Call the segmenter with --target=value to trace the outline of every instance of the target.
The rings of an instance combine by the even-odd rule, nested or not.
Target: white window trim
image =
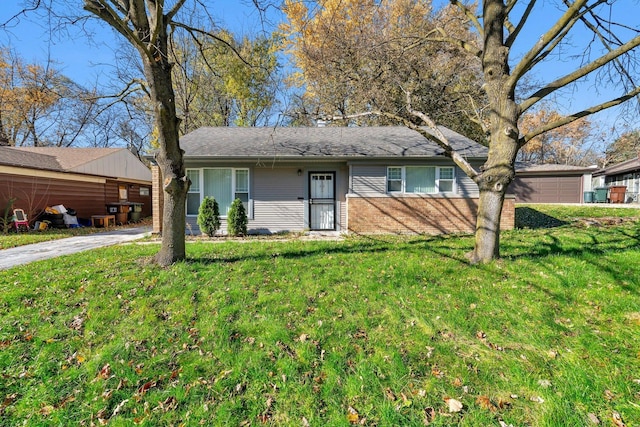
[[[234,195],[239,192],[236,189],[236,170],[247,170],[247,192],[248,196],[247,209],[247,216],[249,219],[253,219],[253,204],[251,196],[251,172],[250,168],[215,167],[205,167],[203,168],[186,168],[186,172],[191,171],[198,171],[199,183],[200,188],[197,192],[190,189],[188,193],[199,194],[200,205],[204,197],[203,192],[204,184],[203,180],[204,176],[204,170],[211,170],[215,169],[220,170],[232,170],[232,192]],[[187,212],[186,217],[196,218],[198,214],[188,214]],[[220,219],[226,219],[228,215],[220,215]],[[186,211],[186,205],[185,207],[185,213]]]
[[[432,193],[406,193],[406,166],[392,166],[387,166],[385,181],[385,189],[387,194],[457,194],[457,187],[456,170],[455,166],[418,165],[414,167],[434,167],[436,171],[435,185],[437,190]],[[389,175],[389,169],[401,169],[401,191],[388,191]],[[443,179],[443,181],[452,181],[452,191],[440,191],[440,170],[446,168],[454,170],[452,178]],[[414,166],[413,164],[408,167]],[[393,181],[397,181],[395,178]]]

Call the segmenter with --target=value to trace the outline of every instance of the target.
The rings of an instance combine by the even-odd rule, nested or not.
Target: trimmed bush
[[[247,234],[247,226],[248,220],[247,216],[246,211],[242,202],[238,197],[232,203],[230,207],[229,211],[227,215],[227,231],[229,235],[234,236],[243,236]]]
[[[203,200],[199,208],[197,220],[201,232],[209,236],[214,236],[217,230],[219,230],[221,225],[218,202],[212,197],[207,196]]]

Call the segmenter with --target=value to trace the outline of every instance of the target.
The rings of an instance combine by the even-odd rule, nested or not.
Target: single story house
[[[459,169],[438,145],[406,127],[324,127],[302,128],[289,127],[263,128],[205,127],[183,136],[180,141],[187,173],[192,183],[187,198],[186,212],[187,230],[198,234],[197,217],[199,206],[205,196],[215,196],[223,218],[234,198],[244,201],[248,215],[248,233],[266,234],[290,231],[329,231],[363,233],[411,233],[430,234],[474,232],[479,192],[476,184]],[[486,161],[487,148],[453,131],[441,128],[454,147],[477,168]],[[161,180],[157,166],[152,169],[154,173],[154,231],[161,232]],[[506,230],[514,227],[514,198],[508,196],[504,206],[501,226]],[[221,231],[225,233],[226,223],[223,219]]]
[[[594,187],[603,187],[622,186],[626,187],[624,199],[625,203],[636,203],[640,202],[640,155],[633,159],[610,166],[599,170],[593,174],[594,180]]]
[[[151,212],[151,170],[126,148],[74,148],[52,147],[12,147],[0,146],[0,208],[3,213],[10,200],[14,200],[13,207],[23,209],[28,215],[30,220],[35,220],[35,215],[49,206],[62,205],[76,211],[78,218],[89,218],[93,215],[103,215],[107,213],[106,204],[124,201],[142,203],[142,216],[149,216]]]
[[[585,191],[592,191],[592,174],[597,170],[597,166],[586,167],[556,164],[533,164],[517,162],[515,179],[510,185],[509,191],[515,194],[516,203],[582,203]]]

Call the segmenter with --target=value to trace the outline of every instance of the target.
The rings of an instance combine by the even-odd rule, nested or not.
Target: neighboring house
[[[72,148],[50,147],[0,147],[0,212],[4,212],[10,199],[15,199],[13,207],[25,209],[31,220],[47,206],[61,205],[76,210],[78,218],[89,218],[93,215],[106,215],[106,203],[125,201],[143,203],[143,216],[151,215],[151,171],[142,162],[125,148]]]
[[[244,201],[249,216],[248,229],[252,234],[313,230],[364,233],[415,233],[436,234],[474,231],[479,191],[476,184],[457,167],[438,145],[406,127],[222,128],[202,128],[182,137],[180,142],[188,175],[192,183],[187,198],[187,231],[198,232],[197,217],[199,205],[205,196],[214,196],[218,202],[223,219],[234,197]],[[487,148],[448,129],[442,129],[456,150],[477,168],[486,161]],[[158,197],[162,189],[158,168],[154,166],[154,231],[161,231],[161,203]],[[502,229],[512,228],[514,223],[514,199],[506,198],[502,219]],[[227,223],[223,221],[223,234]]]
[[[624,201],[628,203],[633,202],[640,202],[639,194],[640,192],[640,155],[633,159],[610,166],[599,170],[593,174],[595,187],[602,186],[610,187],[615,186],[626,186],[626,191]]]
[[[584,191],[591,191],[592,174],[597,170],[597,166],[587,167],[553,164],[530,164],[517,162],[516,167],[516,175],[514,180],[510,185],[509,192],[515,195],[516,203],[583,203]]]

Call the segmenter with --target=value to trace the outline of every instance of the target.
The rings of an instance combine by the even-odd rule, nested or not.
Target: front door
[[[336,203],[335,196],[335,172],[317,173],[309,173],[310,195],[309,201],[310,209],[310,226],[311,230],[335,230],[335,207]]]

